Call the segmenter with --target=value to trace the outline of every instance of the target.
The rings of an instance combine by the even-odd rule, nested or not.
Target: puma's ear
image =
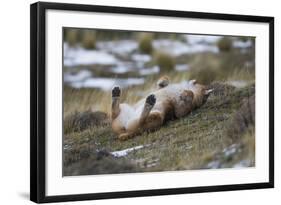
[[[197,83],[198,82],[194,79],[192,80],[190,80],[190,84],[194,84],[193,85]]]
[[[209,90],[205,90],[205,95],[208,95],[214,91],[214,89],[207,89]]]

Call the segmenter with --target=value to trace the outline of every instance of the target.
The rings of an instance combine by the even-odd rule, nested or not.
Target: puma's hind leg
[[[112,120],[116,118],[119,115],[120,111],[120,98],[121,92],[120,87],[117,86],[112,89],[112,105],[111,112]]]
[[[118,139],[122,141],[128,140],[128,139],[133,137],[133,134],[131,133],[125,132],[127,133],[123,133],[118,136]]]
[[[151,131],[157,129],[162,125],[164,121],[164,117],[163,113],[162,113],[158,111],[152,111],[146,119],[146,120],[142,127],[144,130],[148,130]]]
[[[175,108],[175,115],[177,118],[181,118],[181,117],[185,116],[191,112],[192,108],[192,103],[194,95],[192,91],[188,90],[185,90],[180,94],[179,99],[177,99],[174,106]]]

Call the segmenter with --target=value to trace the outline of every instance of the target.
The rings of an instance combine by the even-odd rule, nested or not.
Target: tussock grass
[[[191,79],[195,79],[200,83],[204,84],[208,84],[212,82],[217,78],[217,74],[219,73],[219,69],[220,59],[214,54],[203,54],[201,55],[196,55],[191,62],[190,69],[190,77]]]
[[[220,51],[223,52],[227,52],[231,50],[232,48],[232,40],[228,37],[224,37],[220,39],[217,43],[217,45]]]
[[[139,45],[139,51],[142,53],[151,54],[153,51],[153,44],[152,46],[153,34],[151,33],[139,33],[138,41]]]
[[[89,110],[87,111],[78,113],[78,112],[65,118],[64,121],[64,133],[76,132],[80,132],[86,129],[88,129],[92,127],[101,126],[109,124],[110,122],[109,116],[105,113],[100,111],[96,111],[94,112]]]
[[[85,30],[84,32],[83,30],[82,41],[82,47],[84,47],[86,49],[95,49],[96,47],[96,36],[95,31],[89,30]]]
[[[174,70],[175,64],[175,60],[172,56],[167,53],[163,52],[155,52],[154,54],[154,58],[155,64],[159,66],[160,68],[160,72],[164,73],[165,72],[170,72]]]
[[[79,40],[79,31],[76,29],[68,29],[64,30],[65,41],[68,42],[69,45],[71,46],[75,46]]]

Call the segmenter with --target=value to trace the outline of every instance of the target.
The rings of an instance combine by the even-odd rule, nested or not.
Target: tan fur
[[[149,131],[154,130],[162,126],[166,121],[187,116],[192,110],[197,108],[204,104],[212,90],[207,90],[204,85],[197,84],[195,80],[188,81],[178,84],[173,84],[169,85],[169,80],[167,76],[164,76],[157,81],[158,90],[152,92],[144,99],[142,99],[132,106],[125,103],[120,104],[120,88],[116,87],[113,90],[112,105],[112,128],[119,136],[119,140],[125,140],[139,134],[144,131]]]
[[[157,81],[157,85],[159,89],[165,87],[169,84],[169,77],[167,76],[163,76]]]

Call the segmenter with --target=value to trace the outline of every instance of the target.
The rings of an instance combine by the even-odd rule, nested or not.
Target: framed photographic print
[[[30,199],[35,202],[52,202],[190,193],[267,188],[274,188],[274,18],[270,17],[163,10],[40,2],[31,5],[31,138]]]

